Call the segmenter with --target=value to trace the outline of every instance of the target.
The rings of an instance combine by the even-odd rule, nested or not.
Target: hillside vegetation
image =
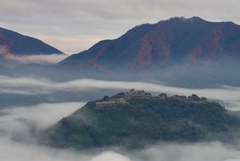
[[[169,142],[192,142],[216,140],[223,141],[229,141],[233,139],[231,135],[233,131],[239,130],[240,126],[240,119],[228,114],[228,110],[217,103],[210,102],[205,98],[200,98],[194,94],[188,97],[175,95],[170,97],[165,94],[160,94],[157,96],[153,96],[148,92],[131,90],[130,92],[124,93],[119,93],[112,97],[105,96],[103,99],[96,101],[89,102],[83,107],[78,110],[71,115],[60,120],[57,124],[50,128],[45,132],[44,139],[46,143],[52,146],[63,148],[74,148],[80,150],[84,149],[111,146],[119,146],[131,149],[140,148],[150,144],[154,144],[160,141]]]

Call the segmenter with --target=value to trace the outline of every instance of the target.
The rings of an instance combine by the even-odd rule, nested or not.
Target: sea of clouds
[[[93,152],[77,152],[70,149],[58,149],[37,144],[34,137],[30,134],[33,129],[36,131],[45,129],[53,125],[62,118],[68,116],[76,110],[82,107],[86,103],[81,100],[77,102],[70,99],[66,102],[58,102],[48,103],[44,102],[27,106],[1,107],[0,110],[0,160],[7,161],[74,161],[104,161],[108,160],[123,161],[194,161],[204,161],[208,160],[215,161],[236,161],[240,160],[240,147],[234,145],[230,145],[219,142],[209,142],[186,144],[168,143],[159,143],[141,150],[127,152],[119,148],[115,149],[110,148]],[[44,79],[22,78],[15,78],[0,76],[0,94],[7,94],[34,95],[52,94],[56,92],[77,92],[83,94],[90,92],[97,92],[108,89],[125,92],[131,89],[144,90],[153,94],[164,93],[171,95],[177,94],[180,95],[187,95],[196,94],[200,97],[206,97],[211,101],[215,100],[226,106],[227,109],[234,110],[240,110],[240,88],[222,85],[217,88],[195,89],[179,88],[167,86],[160,84],[154,84],[142,82],[128,82],[82,79],[66,82],[55,82]]]

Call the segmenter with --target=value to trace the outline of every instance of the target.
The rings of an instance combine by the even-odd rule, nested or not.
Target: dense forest
[[[164,94],[160,94],[157,96],[153,96],[149,93],[142,91],[135,91],[133,90],[126,93],[119,93],[112,97],[105,96],[103,99],[95,101],[89,102],[83,107],[78,110],[71,115],[62,119],[55,125],[47,130],[42,138],[48,144],[52,146],[64,148],[74,148],[80,150],[84,149],[111,146],[119,146],[131,149],[141,148],[147,145],[157,143],[161,141],[166,142],[192,142],[217,140],[225,142],[233,141],[235,133],[232,132],[240,129],[240,119],[228,113],[230,112],[220,105],[220,104],[208,101],[206,98],[199,98],[196,94],[188,97],[175,95],[170,97]]]

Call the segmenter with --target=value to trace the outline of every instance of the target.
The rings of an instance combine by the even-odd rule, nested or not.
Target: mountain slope
[[[2,28],[0,28],[0,55],[4,55],[10,53],[16,55],[40,55],[59,54],[63,54],[62,52],[51,46],[37,39],[27,36],[22,35],[16,32]]]
[[[208,102],[206,98],[200,98],[194,94],[188,97],[175,95],[176,96],[169,97],[165,94],[161,94],[158,96],[151,96],[151,94],[141,91],[130,90],[132,91],[125,93],[120,93],[110,98],[106,96],[101,100],[90,102],[80,109],[75,112],[71,115],[62,119],[54,126],[44,132],[45,136],[43,140],[47,140],[47,144],[58,147],[65,148],[72,148],[81,149],[96,148],[110,146],[120,146],[131,149],[140,148],[146,145],[154,144],[160,141],[175,142],[191,142],[217,140],[231,142],[231,133],[240,129],[240,119],[229,114],[228,115],[228,110],[216,103]]]
[[[78,64],[87,64],[89,63],[98,65],[110,70],[135,71],[139,71],[162,67],[168,67],[172,65],[180,64],[188,62],[195,64],[205,60],[216,60],[227,57],[230,58],[239,59],[240,55],[240,26],[237,25],[231,22],[209,22],[196,17],[188,19],[175,17],[165,21],[161,21],[155,24],[146,24],[138,26],[130,30],[122,36],[114,40],[108,40],[102,41],[87,50],[71,56],[61,62],[61,64],[75,65]]]

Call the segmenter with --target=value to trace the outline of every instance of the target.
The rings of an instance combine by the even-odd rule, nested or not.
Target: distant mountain
[[[170,97],[163,93],[153,97],[149,92],[131,90],[130,92],[124,93],[119,93],[112,97],[105,96],[103,99],[90,102],[69,116],[62,119],[57,124],[45,131],[41,138],[46,143],[52,146],[64,148],[75,148],[79,150],[93,148],[98,148],[110,146],[118,146],[130,149],[140,148],[151,144],[155,144],[161,141],[166,142],[180,142],[185,143],[189,142],[212,141],[234,142],[234,136],[240,129],[240,118],[230,115],[228,110],[217,103],[210,102],[205,98],[200,98],[194,94],[188,97],[175,95]]]
[[[161,21],[155,24],[145,24],[137,26],[130,30],[122,36],[113,40],[105,40],[98,43],[89,49],[87,50],[71,56],[60,63],[65,65],[86,67],[90,65],[107,70],[130,71],[146,71],[150,69],[162,67],[168,67],[179,64],[184,64],[188,63],[193,64],[198,64],[204,61],[213,61],[224,60],[228,61],[232,59],[236,60],[240,60],[240,26],[231,22],[209,22],[197,17],[193,17],[188,19],[180,17],[176,17],[165,21]]]
[[[0,55],[4,55],[10,53],[16,55],[40,55],[59,54],[63,54],[62,52],[55,48],[45,43],[38,39],[27,36],[25,36],[16,32],[2,28],[0,28]]]
[[[16,67],[16,63],[13,62],[15,68],[10,68],[12,70],[0,69],[0,74],[18,76],[22,76],[45,77],[52,80],[65,81],[82,78],[100,79],[109,80],[138,81],[160,83],[164,83],[171,86],[175,86],[195,88],[204,87],[214,87],[220,85],[240,86],[240,75],[239,71],[240,65],[240,26],[231,22],[208,22],[198,17],[194,17],[187,19],[179,17],[175,17],[165,21],[161,21],[155,24],[146,24],[138,26],[130,30],[122,36],[114,40],[104,40],[96,44],[89,49],[80,53],[71,56],[65,59],[56,65],[46,66],[45,61],[42,61],[43,66],[30,65],[27,59],[22,56],[18,59],[18,57],[6,56],[8,61],[20,60],[25,65]],[[11,40],[5,39],[1,44],[9,44],[5,46],[11,46]],[[11,49],[6,48],[2,45],[0,51],[0,53]],[[0,59],[0,64],[5,64],[5,60]],[[29,47],[25,43],[24,47]]]

